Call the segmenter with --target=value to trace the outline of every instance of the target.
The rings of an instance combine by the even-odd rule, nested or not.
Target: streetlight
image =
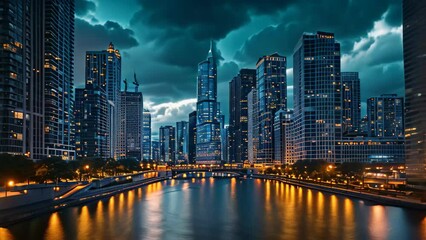
[[[7,190],[9,186],[11,188],[14,187],[15,184],[13,180],[11,180],[6,184],[5,189],[5,197],[7,197]]]

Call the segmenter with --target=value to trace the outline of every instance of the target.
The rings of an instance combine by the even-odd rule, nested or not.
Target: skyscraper
[[[342,102],[343,134],[346,135],[356,135],[360,133],[361,111],[361,101],[360,84],[360,80],[357,72],[341,72],[342,88]]]
[[[1,117],[0,124],[0,152],[15,154],[24,154],[33,159],[40,159],[45,156],[58,156],[65,160],[73,160],[75,156],[75,150],[72,142],[73,136],[73,130],[71,126],[73,122],[73,100],[72,96],[73,82],[74,21],[74,1],[66,0],[52,0],[50,1],[3,1],[1,15],[0,24],[2,31],[0,38],[2,45],[0,52],[0,86],[2,93],[0,104]]]
[[[181,122],[176,122],[176,159],[177,163],[188,163],[188,153],[189,133],[189,125],[187,121],[179,121]]]
[[[86,72],[91,71],[92,77],[103,78],[106,84],[106,88],[107,100],[112,102],[111,106],[114,106],[108,110],[114,110],[114,113],[108,115],[113,118],[108,118],[108,128],[116,132],[119,130],[120,113],[121,113],[120,107],[121,75],[121,56],[119,50],[115,49],[113,44],[111,42],[106,50],[98,51],[90,51],[86,52]],[[107,138],[108,143],[107,144],[109,153],[111,158],[118,158],[118,143],[117,134],[109,134]]]
[[[248,108],[248,159],[250,163],[255,163],[255,162],[257,158],[257,153],[259,145],[258,143],[259,135],[259,131],[258,116],[259,118],[258,109],[258,104],[259,106],[257,91],[258,90],[254,89],[247,94]]]
[[[121,92],[121,113],[119,137],[119,146],[120,158],[134,158],[138,160],[142,160],[143,156],[143,142],[144,120],[143,98],[143,94],[141,92],[137,92],[137,81],[135,81],[135,92],[128,91],[127,86],[127,80],[125,80],[125,91]]]
[[[395,94],[384,94],[378,97],[372,97],[367,100],[367,107],[368,129],[368,136],[372,137],[391,138],[404,138],[404,109],[403,98],[399,97]]]
[[[287,106],[287,91],[286,68],[286,57],[280,55],[276,53],[260,58],[259,59],[256,65],[257,80],[257,90],[259,105],[258,113],[259,115],[258,121],[259,127],[259,146],[256,161],[258,163],[273,163],[274,155],[273,157],[274,151],[273,120],[276,112],[281,109],[286,110]]]
[[[247,95],[252,89],[256,88],[256,69],[241,69],[238,75],[231,80],[229,84],[230,93],[229,100],[229,146],[229,157],[231,162],[243,162],[248,160],[248,111]]]
[[[169,163],[174,164],[175,162],[175,155],[176,151],[175,146],[175,128],[171,126],[161,126],[160,129],[159,133],[160,141],[160,161],[164,163]]]
[[[291,110],[285,111],[281,109],[275,113],[274,122],[274,164],[285,164],[287,158],[288,160],[287,153],[288,155],[287,149],[291,149],[292,142],[287,142],[290,136],[286,136],[290,131],[286,129],[290,127],[293,112]]]
[[[308,33],[304,33],[295,48],[293,56],[294,90],[294,112],[296,137],[295,142],[295,151],[299,152],[299,160],[324,160],[330,162],[335,162],[339,157],[338,147],[336,149],[336,140],[341,139],[342,135],[341,131],[342,127],[341,93],[340,62],[340,45],[335,39],[333,33],[317,32],[316,34]]]
[[[194,111],[189,114],[188,131],[189,131],[188,135],[189,139],[188,140],[188,159],[190,164],[192,164],[196,163],[196,150],[197,136],[196,132],[197,116],[196,111]]]
[[[157,162],[160,161],[160,142],[158,141],[154,141],[153,139],[152,144],[152,160]]]
[[[144,109],[143,114],[143,135],[142,133],[143,141],[143,159],[146,160],[151,160],[151,114],[149,110],[148,109]]]
[[[206,164],[211,164],[220,163],[221,159],[221,131],[218,113],[217,92],[217,69],[216,62],[213,51],[213,43],[212,43],[206,60],[202,61],[198,66],[197,89],[197,134],[196,157],[197,163]]]
[[[426,1],[410,0],[403,0],[403,35],[404,57],[405,81],[405,105],[406,109],[405,126],[406,151],[407,181],[411,184],[426,184],[426,138],[425,140],[426,132],[426,67],[426,17],[425,13],[426,9]]]

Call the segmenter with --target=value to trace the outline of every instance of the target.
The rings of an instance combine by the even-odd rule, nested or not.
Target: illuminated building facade
[[[319,32],[315,33],[304,33],[295,48],[293,56],[294,90],[294,111],[296,138],[295,143],[295,151],[299,153],[297,157],[301,160],[322,160],[330,162],[336,162],[339,158],[339,149],[336,145],[336,140],[340,140],[342,136],[342,102],[340,70],[340,45],[335,39],[332,33]]]
[[[410,0],[403,0],[403,36],[404,58],[405,82],[405,105],[406,109],[405,120],[406,158],[407,174],[407,180],[409,184],[417,184],[426,185],[426,115],[426,28],[426,1]]]
[[[151,160],[151,114],[149,110],[148,109],[144,109],[143,112],[143,135],[142,133],[143,141],[143,160]]]
[[[273,163],[274,157],[274,151],[273,120],[276,112],[281,109],[286,110],[287,108],[287,90],[286,67],[287,63],[285,57],[275,53],[274,54],[260,58],[256,65],[256,74],[258,101],[258,119],[259,129],[258,148],[256,160],[257,163]]]
[[[287,128],[291,127],[292,116],[293,112],[290,110],[285,111],[281,109],[275,113],[274,120],[274,164],[286,164],[286,159],[290,158],[286,155],[290,154],[288,153],[292,148],[292,142],[290,138],[291,136],[286,136],[290,132]]]
[[[248,160],[251,164],[255,163],[257,157],[257,153],[259,145],[258,143],[259,137],[259,131],[258,116],[259,118],[258,109],[258,104],[259,106],[257,90],[253,89],[247,96],[248,106]]]
[[[176,147],[175,131],[175,127],[171,126],[161,126],[160,129],[159,133],[160,143],[159,150],[160,148],[160,161],[164,163],[170,163],[174,164],[175,163]]]
[[[197,102],[196,106],[197,110],[197,133],[196,156],[196,162],[202,164],[213,164],[220,163],[221,159],[221,130],[217,98],[217,66],[213,51],[213,45],[212,43],[206,60],[198,64],[197,90]]]
[[[179,121],[181,122],[176,122],[176,159],[177,163],[188,163],[188,153],[189,133],[189,125],[187,121]]]
[[[256,87],[256,69],[241,69],[238,75],[233,78],[229,83],[229,87],[230,91],[229,96],[229,142],[229,158],[230,162],[243,162],[248,160],[248,106],[247,97],[248,93]]]
[[[75,150],[73,142],[73,90],[74,14],[74,1],[68,0],[34,1],[22,0],[20,1],[4,1],[0,2],[1,15],[0,24],[2,31],[0,38],[2,46],[0,50],[0,86],[2,93],[0,100],[0,152],[5,153],[24,155],[38,161],[45,156],[58,156],[65,160],[75,160]]]
[[[342,130],[344,135],[356,135],[360,133],[361,111],[361,102],[360,81],[358,72],[341,72],[342,88],[342,121],[343,126]]]
[[[403,98],[399,97],[395,94],[383,94],[382,96],[369,98],[367,101],[368,134],[368,136],[372,137],[399,138],[404,138],[404,107]]]

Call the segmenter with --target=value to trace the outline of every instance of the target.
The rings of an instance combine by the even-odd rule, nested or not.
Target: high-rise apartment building
[[[233,78],[229,83],[230,92],[229,93],[229,139],[229,158],[231,162],[243,162],[248,160],[248,107],[247,96],[249,92],[256,87],[256,69],[241,69],[238,75]]]
[[[259,145],[259,131],[258,116],[259,118],[258,109],[258,103],[259,105],[257,90],[253,89],[254,90],[250,91],[247,97],[248,105],[248,161],[252,164],[256,162],[258,149]],[[230,161],[231,163],[231,158]]]
[[[368,129],[368,136],[372,137],[389,138],[404,138],[404,107],[403,98],[399,97],[395,94],[384,94],[378,97],[372,97],[367,100],[367,107]]]
[[[426,1],[410,0],[403,0],[403,36],[404,58],[405,82],[405,105],[406,109],[405,126],[406,154],[407,178],[408,184],[426,184],[426,120],[426,63]]]
[[[280,55],[276,53],[268,56],[264,56],[259,59],[256,65],[257,80],[257,91],[259,104],[258,105],[258,111],[259,137],[258,142],[259,146],[256,161],[258,163],[273,163],[274,157],[274,140],[273,121],[276,112],[281,109],[286,110],[287,108],[287,90],[286,67],[287,66],[286,57]]]
[[[342,130],[344,135],[356,135],[360,134],[361,112],[361,102],[360,81],[358,72],[341,72],[342,90],[342,113],[343,123]]]
[[[1,28],[0,41],[2,45],[0,52],[0,87],[2,91],[0,98],[0,152],[14,154],[22,154],[36,160],[48,156],[58,156],[65,160],[75,160],[75,149],[73,143],[73,91],[74,11],[74,1],[69,0],[33,1],[21,1],[1,1],[0,6],[0,24]]]

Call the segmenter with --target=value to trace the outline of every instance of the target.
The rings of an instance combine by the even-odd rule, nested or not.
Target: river
[[[8,228],[0,228],[0,240],[41,239],[57,240],[68,239],[114,240],[120,239],[291,239],[426,239],[426,213],[395,207],[376,205],[360,200],[317,191],[268,180],[252,179],[242,180],[234,178],[230,179],[208,179],[172,180],[160,182],[81,206],[68,208],[13,225]]]

